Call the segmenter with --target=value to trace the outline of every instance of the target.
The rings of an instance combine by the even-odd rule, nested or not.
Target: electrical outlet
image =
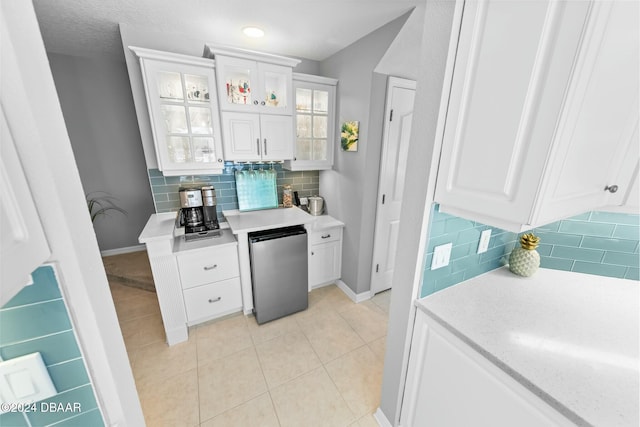
[[[491,236],[491,229],[486,229],[488,230],[485,230],[481,233],[480,240],[478,245],[477,252],[479,254],[486,252],[487,252]]]
[[[308,203],[308,199],[305,197],[301,197],[300,200],[300,204],[303,205],[307,205]]]
[[[452,243],[449,243],[442,245],[434,247],[434,251],[431,266],[431,270],[435,270],[444,267],[448,265],[450,260],[452,245]]]

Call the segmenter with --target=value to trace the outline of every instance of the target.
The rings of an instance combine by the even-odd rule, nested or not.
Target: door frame
[[[378,179],[377,202],[374,230],[374,236],[371,269],[371,279],[370,295],[373,297],[375,293],[383,291],[379,286],[374,286],[378,283],[372,279],[377,275],[376,246],[383,244],[377,240],[381,219],[380,210],[383,204],[383,187],[382,182],[385,170],[385,159],[389,143],[389,135],[391,126],[392,94],[393,90],[397,88],[416,90],[416,81],[393,76],[389,76],[387,82],[384,116],[383,138],[381,147],[380,168]]]

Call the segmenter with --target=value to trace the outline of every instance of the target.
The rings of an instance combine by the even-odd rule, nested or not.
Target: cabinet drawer
[[[342,227],[333,227],[320,231],[309,233],[308,237],[308,241],[310,246],[315,244],[328,242],[340,240],[342,235]]]
[[[187,254],[178,255],[178,264],[181,282],[184,289],[206,284],[239,276],[239,272],[237,250],[235,246],[229,246],[221,248],[208,248],[200,251]]]
[[[189,323],[202,319],[209,319],[231,313],[240,310],[242,306],[242,301],[240,279],[238,277],[231,279],[200,286],[184,290],[184,300],[187,317]]]

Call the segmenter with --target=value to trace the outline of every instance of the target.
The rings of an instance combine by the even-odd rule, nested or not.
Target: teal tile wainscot
[[[309,197],[319,194],[319,171],[291,171],[283,170],[281,164],[269,164],[237,165],[226,161],[223,174],[217,175],[204,175],[165,177],[159,169],[147,169],[152,189],[156,213],[177,211],[179,207],[178,191],[181,186],[194,185],[212,185],[216,190],[218,216],[222,219],[222,210],[229,210],[238,209],[238,204],[234,174],[235,170],[248,169],[252,167],[256,169],[262,168],[267,169],[272,167],[278,171],[277,180],[278,201],[282,203],[282,186],[289,183],[294,191],[298,191],[299,197]]]
[[[421,298],[435,292],[500,267],[506,264],[508,256],[513,248],[518,237],[516,233],[509,232],[476,222],[440,212],[438,204],[433,204],[432,209],[431,221],[421,288]],[[453,244],[449,265],[435,270],[430,269],[435,247],[449,242]],[[477,249],[480,239],[481,231],[492,228],[491,238],[487,252],[477,255]]]
[[[0,426],[23,427],[48,426],[53,424],[57,427],[72,426],[104,426],[103,419],[97,405],[93,387],[87,374],[83,358],[77,343],[66,306],[59,289],[56,276],[51,266],[42,266],[32,273],[33,284],[25,287],[13,298],[0,309],[0,355],[4,361],[35,352],[40,352],[58,394],[37,404],[36,408],[64,408],[69,404],[71,409],[74,404],[79,404],[80,412],[66,411],[39,410],[27,413],[5,413],[0,415]]]
[[[538,248],[541,258],[541,268],[547,268],[635,280],[639,280],[640,254],[640,215],[604,212],[589,212],[577,216],[536,228],[532,231],[541,238],[541,243]],[[421,288],[421,298],[437,291],[492,270],[506,264],[508,256],[518,240],[519,235],[472,221],[439,212],[439,206],[434,204],[432,214]],[[430,270],[434,247],[453,242],[450,264],[440,269]],[[492,233],[489,249],[485,254],[476,254],[481,232],[490,228]]]

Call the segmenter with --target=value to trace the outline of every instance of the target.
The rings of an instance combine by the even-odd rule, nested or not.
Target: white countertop
[[[578,425],[611,427],[639,425],[639,344],[640,288],[638,281],[619,279],[554,270],[541,269],[531,278],[522,278],[513,274],[505,267],[437,292],[417,302],[418,307],[477,350],[496,365]]]
[[[170,212],[168,213],[152,214],[149,219],[138,239],[140,243],[147,243],[152,241],[169,239],[174,237],[174,229],[176,217],[176,212]]]
[[[254,232],[273,228],[277,228],[298,225],[304,225],[309,229],[315,227],[327,228],[344,224],[327,215],[317,216],[313,216],[298,208],[293,207],[291,208],[279,208],[242,212],[236,210],[228,211],[223,211],[230,228],[234,234]]]

